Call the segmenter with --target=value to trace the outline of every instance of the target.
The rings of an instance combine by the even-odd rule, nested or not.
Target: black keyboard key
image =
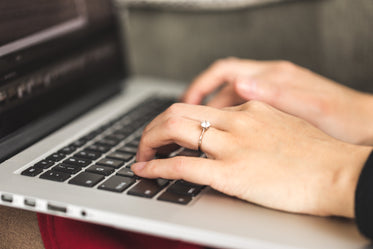
[[[123,165],[124,163],[123,161],[114,159],[104,158],[97,162],[98,165],[108,166],[109,167],[116,168],[116,169]]]
[[[70,180],[68,183],[71,184],[87,187],[93,187],[105,178],[104,176],[92,173],[86,172],[82,172]]]
[[[165,201],[173,203],[185,205],[189,203],[192,199],[192,197],[178,194],[172,192],[166,191],[160,195],[157,199],[163,201]]]
[[[52,160],[43,160],[39,162],[34,165],[34,167],[38,168],[45,169],[49,168],[55,164],[56,163]]]
[[[52,170],[60,172],[62,172],[70,174],[74,174],[78,173],[81,169],[81,167],[75,165],[71,165],[62,163],[63,164],[60,164],[52,168]]]
[[[106,136],[105,139],[114,140],[120,142],[124,140],[127,136],[122,134],[113,134]]]
[[[119,141],[106,139],[102,139],[98,141],[97,140],[96,144],[112,148],[113,147],[119,143]]]
[[[49,160],[56,162],[61,160],[65,158],[66,156],[65,154],[61,153],[53,153],[53,154],[47,157],[46,159]]]
[[[178,181],[177,181],[168,188],[167,191],[182,195],[194,197],[193,196],[199,195],[200,191],[205,187],[203,186],[191,183],[184,181],[180,180]]]
[[[71,144],[69,145],[74,147],[77,148],[78,148],[86,144],[88,140],[87,140],[83,138],[77,140]]]
[[[131,141],[129,144],[130,145],[134,147],[138,147],[140,143],[141,137],[137,140],[137,139]]]
[[[84,167],[88,166],[91,162],[91,160],[78,158],[72,157],[69,158],[62,162],[70,165],[75,165],[80,167]]]
[[[128,126],[124,127],[121,127],[116,129],[114,132],[115,135],[121,135],[127,137],[130,135],[132,134],[130,133],[134,132],[126,127]]]
[[[137,148],[133,147],[130,147],[125,145],[125,146],[122,147],[117,150],[120,152],[129,153],[133,155],[135,155],[137,152]]]
[[[102,133],[108,129],[109,128],[113,126],[113,124],[117,121],[112,120],[104,124],[98,128],[97,127],[96,132]]]
[[[92,145],[91,145],[85,148],[85,150],[90,151],[101,153],[105,153],[110,150],[110,147],[105,146],[98,144],[94,144]]]
[[[54,181],[63,182],[69,178],[70,178],[71,175],[67,173],[53,171],[51,170],[48,171],[41,175],[40,176],[41,179],[45,179]]]
[[[142,179],[141,181],[128,191],[128,194],[142,197],[151,198],[155,196],[161,190],[168,185],[169,181],[164,179]]]
[[[92,140],[94,138],[99,134],[100,134],[100,131],[93,131],[83,137],[83,139],[87,140],[88,141]]]
[[[134,142],[139,143],[141,139],[142,135],[143,134],[141,134],[137,136],[130,142]]]
[[[118,176],[113,176],[110,178],[98,187],[98,189],[121,193],[122,192],[130,186],[135,183],[135,180],[131,178]]]
[[[126,144],[125,143],[125,147],[132,148],[136,149],[136,152],[139,144],[139,142],[133,141],[132,141],[130,142]]]
[[[63,148],[58,152],[66,155],[73,153],[76,149],[76,147],[72,146],[67,146]]]
[[[41,168],[33,167],[29,167],[29,168],[25,170],[20,174],[27,176],[36,176],[42,172],[43,172],[43,169]]]
[[[133,132],[137,130],[145,124],[145,121],[141,120],[137,120],[133,121],[130,125],[131,128],[130,128]]]
[[[113,173],[114,171],[114,169],[110,167],[102,166],[98,165],[94,165],[86,169],[87,172],[89,172],[102,175],[107,176]]]
[[[132,178],[136,176],[133,171],[129,168],[123,168],[119,170],[116,174],[120,176],[130,177]]]
[[[121,160],[125,162],[126,162],[130,161],[133,157],[133,154],[118,152],[114,152],[109,154],[108,153],[107,158],[108,158]]]
[[[87,151],[83,150],[85,151],[81,151],[75,154],[74,157],[82,158],[85,159],[94,160],[100,157],[101,155],[101,153],[92,151]]]

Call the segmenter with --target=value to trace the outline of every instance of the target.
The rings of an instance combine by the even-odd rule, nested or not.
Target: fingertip
[[[257,92],[257,83],[254,79],[246,77],[244,78],[237,78],[234,84],[234,87],[237,94],[247,100],[249,100],[253,98]]]
[[[131,167],[131,170],[136,174],[140,174],[144,169],[147,163],[148,162],[136,162],[138,163],[134,163]]]

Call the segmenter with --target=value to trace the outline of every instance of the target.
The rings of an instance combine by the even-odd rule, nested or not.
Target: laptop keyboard
[[[91,188],[95,188],[99,191],[108,191],[118,193],[122,193],[127,191],[126,194],[142,198],[146,198],[186,205],[195,197],[200,193],[204,186],[195,184],[181,180],[151,179],[140,178],[133,173],[130,167],[135,161],[135,157],[140,140],[142,131],[145,125],[174,102],[173,100],[161,98],[151,98],[142,103],[127,113],[105,124],[52,154],[23,171],[20,175],[58,182],[66,182],[69,184]],[[194,151],[183,148],[171,154],[173,156],[194,156],[198,157],[203,156],[198,151]]]

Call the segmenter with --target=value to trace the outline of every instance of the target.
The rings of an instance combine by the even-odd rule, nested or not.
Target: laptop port
[[[67,213],[67,209],[68,208],[59,206],[52,204],[48,204],[47,206],[48,210],[54,211],[58,212]]]
[[[1,200],[4,202],[7,202],[12,203],[13,201],[13,197],[10,195],[6,194],[2,194],[1,196]]]
[[[33,199],[25,199],[24,202],[25,206],[34,207],[36,206],[36,201]]]

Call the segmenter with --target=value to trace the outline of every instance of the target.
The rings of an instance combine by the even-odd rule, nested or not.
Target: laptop
[[[178,98],[185,85],[152,78],[128,78],[125,45],[125,34],[120,32],[114,3],[107,0],[35,0],[31,2],[22,0],[2,0],[0,7],[0,205],[59,216],[167,238],[181,240],[219,248],[362,248],[370,243],[359,234],[353,220],[323,218],[291,214],[263,208],[222,194],[210,188],[179,180],[173,181],[162,179],[142,179],[135,176],[129,167],[133,162],[143,127]],[[170,155],[203,156],[196,152],[181,148]]]

